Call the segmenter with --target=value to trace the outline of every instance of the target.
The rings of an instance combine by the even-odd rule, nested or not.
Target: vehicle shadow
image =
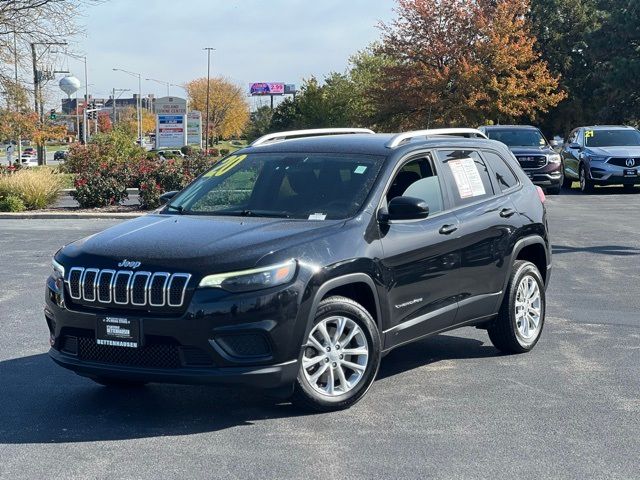
[[[612,185],[613,186],[597,186],[592,194],[589,194],[594,196],[603,195],[632,195],[640,193],[640,188],[637,187],[630,191],[625,190],[624,187]],[[585,196],[578,187],[578,183],[574,181],[575,188],[569,189],[563,188],[560,195],[576,195]],[[552,196],[556,198],[556,195]]]
[[[588,246],[589,247],[578,247],[559,245],[552,245],[552,251],[554,255],[568,253],[590,253],[615,256],[631,256],[640,255],[640,249],[633,247],[614,245]]]
[[[56,366],[45,353],[0,362],[0,386],[2,405],[0,412],[0,444],[87,442],[183,435],[217,431],[238,426],[249,426],[260,420],[307,415],[286,402],[280,401],[262,392],[219,386],[191,386],[156,384],[133,389],[106,388]],[[384,378],[445,359],[484,357],[498,355],[494,347],[484,347],[479,340],[440,335],[398,349],[383,359],[378,378]]]

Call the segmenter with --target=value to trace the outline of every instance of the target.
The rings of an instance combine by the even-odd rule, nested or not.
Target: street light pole
[[[140,146],[144,145],[143,144],[142,129],[142,102],[141,91],[142,93],[141,85],[142,77],[141,73],[132,72],[125,70],[117,68],[113,68],[113,71],[119,71],[138,78],[138,88],[139,86],[138,96],[136,104],[137,112],[138,134],[138,141]]]
[[[207,50],[207,77],[206,100],[206,116],[205,125],[206,123],[205,132],[205,151],[209,152],[208,151],[209,147],[209,123],[210,101],[210,61],[211,51],[214,50],[215,52],[215,48],[210,47],[206,47],[202,50]]]

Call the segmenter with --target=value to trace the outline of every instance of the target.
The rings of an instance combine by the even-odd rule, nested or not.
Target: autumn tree
[[[210,79],[209,90],[209,137],[233,138],[242,135],[249,121],[249,106],[246,100],[244,90],[226,79],[219,77]],[[207,78],[198,78],[186,83],[190,109],[202,112],[203,131],[206,124],[207,84]]]
[[[126,107],[117,113],[118,122],[126,131],[131,132],[132,136],[137,136],[138,127],[137,112],[134,107]],[[143,135],[144,134],[154,133],[156,128],[156,116],[148,110],[142,108],[141,112],[142,128]]]
[[[392,61],[384,67],[382,81],[370,92],[387,126],[400,129],[419,128],[438,125],[443,126],[474,125],[488,121],[514,121],[520,119],[534,120],[541,113],[556,105],[565,96],[558,88],[558,78],[550,73],[546,63],[535,49],[535,41],[525,17],[529,7],[528,0],[399,0],[396,9],[397,18],[388,24],[381,24],[382,43],[378,50]]]
[[[109,114],[105,112],[103,113],[101,112],[98,116],[98,129],[100,133],[107,133],[111,131],[113,127],[111,119]]]

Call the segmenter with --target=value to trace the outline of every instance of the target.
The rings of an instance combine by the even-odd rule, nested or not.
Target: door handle
[[[503,208],[500,212],[500,216],[504,218],[508,218],[514,215],[516,212],[514,209],[510,208]]]
[[[446,224],[448,225],[444,225],[439,229],[439,233],[444,235],[448,235],[456,231],[458,228],[456,225],[452,224]]]

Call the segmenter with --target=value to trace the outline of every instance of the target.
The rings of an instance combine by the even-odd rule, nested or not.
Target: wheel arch
[[[319,304],[323,299],[333,295],[340,295],[351,299],[361,304],[369,313],[373,318],[380,331],[382,332],[382,323],[380,303],[376,287],[372,278],[368,275],[364,273],[352,273],[330,279],[321,284],[315,293],[309,313],[307,324],[307,331],[312,324]]]

